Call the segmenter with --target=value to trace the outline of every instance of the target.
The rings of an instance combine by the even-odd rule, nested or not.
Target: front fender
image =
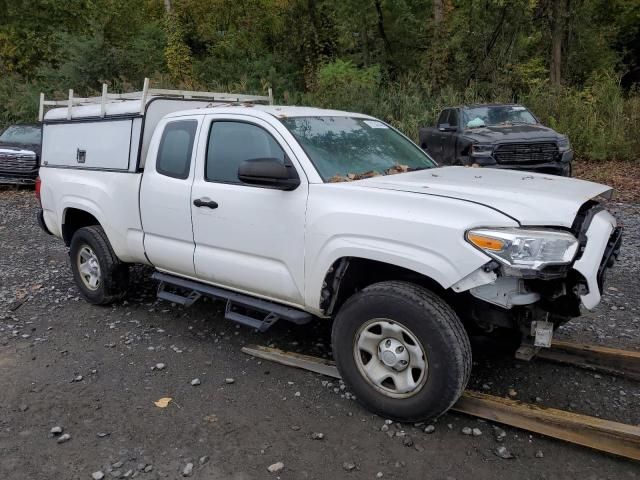
[[[320,311],[320,296],[327,273],[332,265],[338,260],[346,257],[372,260],[404,268],[432,279],[445,289],[450,287],[487,262],[490,258],[468,245],[462,245],[462,254],[455,254],[452,249],[447,256],[444,251],[439,252],[427,247],[420,247],[410,244],[380,239],[354,236],[337,236],[326,242],[310,267],[306,303]]]

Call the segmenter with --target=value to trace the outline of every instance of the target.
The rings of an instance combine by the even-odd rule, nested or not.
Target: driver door
[[[295,305],[303,305],[304,281],[304,243],[305,219],[308,185],[305,175],[280,133],[268,123],[260,119],[242,115],[214,114],[206,117],[199,140],[196,171],[192,188],[191,207],[195,248],[194,255],[195,274],[199,280],[234,290],[244,292]],[[245,184],[238,179],[238,167],[242,161],[260,158],[276,158],[284,162],[286,156],[292,162],[302,182],[295,190],[290,191]]]

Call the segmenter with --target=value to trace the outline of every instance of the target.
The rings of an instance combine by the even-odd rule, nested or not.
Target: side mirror
[[[453,132],[457,131],[457,126],[453,126],[447,123],[443,123],[438,125],[438,130],[442,132]]]
[[[248,184],[278,189],[288,191],[293,190],[300,185],[300,180],[294,167],[290,165],[283,164],[281,160],[274,158],[257,158],[243,161],[239,166],[238,171],[238,178],[243,182]]]

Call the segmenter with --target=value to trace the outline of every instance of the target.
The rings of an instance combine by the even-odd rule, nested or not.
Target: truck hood
[[[611,187],[591,182],[570,178],[549,175],[488,168],[450,167],[440,167],[431,169],[392,175],[374,177],[354,182],[351,184],[371,188],[384,189],[445,197],[481,204],[505,214],[514,219],[524,226],[555,226],[570,227],[580,207],[589,200],[603,194],[610,194]]]
[[[552,129],[539,124],[533,125],[518,124],[507,126],[488,126],[464,130],[461,134],[465,137],[481,143],[496,143],[507,142],[528,141],[556,140],[561,136]]]

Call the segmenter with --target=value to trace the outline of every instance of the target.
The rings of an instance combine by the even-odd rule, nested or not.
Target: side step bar
[[[297,324],[306,324],[312,320],[312,315],[306,312],[297,309],[206,284],[159,272],[155,272],[151,278],[160,282],[158,289],[158,298],[189,307],[203,295],[212,298],[226,300],[225,319],[233,321],[250,327],[259,331],[264,332],[278,320],[282,319]],[[189,291],[187,295],[178,294],[166,290],[167,286]],[[254,317],[248,313],[255,313]]]

